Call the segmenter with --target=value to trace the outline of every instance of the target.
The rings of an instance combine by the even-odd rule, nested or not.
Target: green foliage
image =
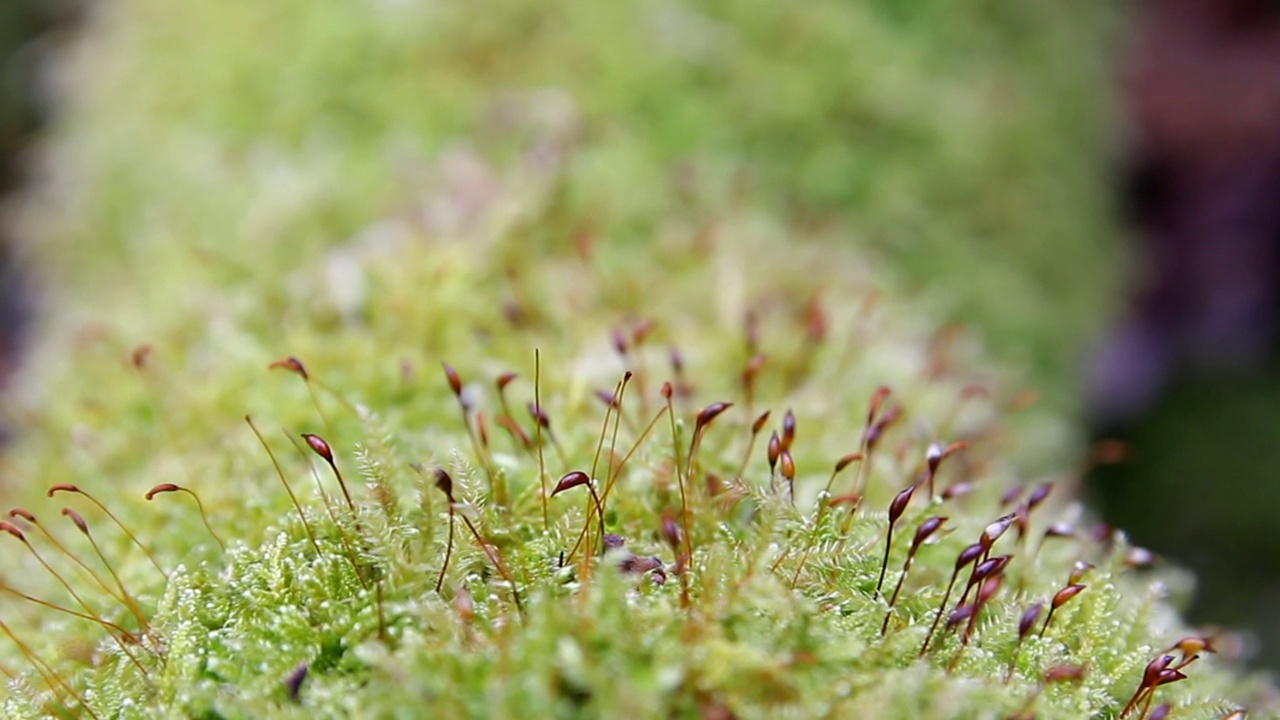
[[[140,670],[86,621],[42,611],[45,633],[11,623],[101,717],[219,717],[692,716],[1007,717],[1029,702],[1039,718],[1114,717],[1137,687],[1145,664],[1186,633],[1168,610],[1166,575],[1126,569],[1123,540],[1042,539],[1048,524],[1076,511],[1063,496],[1033,511],[1025,538],[1012,529],[992,549],[1015,555],[961,654],[960,629],[944,635],[917,660],[957,554],[995,518],[1017,471],[1004,459],[1028,430],[1014,430],[1017,400],[993,384],[990,398],[964,391],[978,381],[972,350],[939,344],[891,303],[867,304],[870,286],[852,256],[797,236],[785,248],[762,240],[750,225],[722,228],[720,238],[690,243],[691,226],[645,247],[599,243],[588,258],[523,238],[555,205],[515,196],[490,233],[445,241],[413,237],[345,268],[370,289],[351,319],[326,307],[335,294],[323,263],[298,269],[290,299],[250,303],[211,290],[204,311],[219,320],[151,336],[152,351],[133,356],[110,334],[85,340],[59,402],[32,415],[40,431],[6,469],[37,488],[69,479],[104,498],[169,572],[168,582],[91,506],[72,497],[150,619],[149,633],[58,556],[61,569],[102,615],[141,634]],[[1207,657],[1187,668],[1188,680],[1158,690],[1182,718],[1214,718],[1256,693]],[[865,501],[819,513],[832,463],[862,443],[867,399],[882,381],[904,413],[876,442],[868,471],[855,461],[834,482],[836,496],[865,485]],[[890,498],[921,473],[926,446],[937,438],[971,443],[941,463],[932,502],[924,483],[897,526],[884,593],[876,591]],[[773,410],[766,434],[791,407],[796,417],[794,506],[758,443],[739,479],[753,419],[765,407]],[[506,394],[526,435],[538,435],[522,408],[535,397],[533,348],[541,357],[539,393],[564,459],[549,441],[540,458],[494,422],[503,413],[493,381],[504,370],[520,372]],[[1094,561],[1083,593],[1059,609],[1044,635],[1031,634],[1013,662],[1018,616],[1062,587],[1076,558]],[[548,524],[543,525],[543,490],[575,468],[595,474],[610,526],[628,544],[601,557],[585,487],[547,498]],[[883,638],[886,599],[919,521],[936,513],[951,517],[938,537],[921,547]],[[287,440],[301,431],[326,436],[357,504],[353,515],[328,467]],[[57,703],[29,670],[7,700],[7,717],[33,717]],[[665,347],[679,347],[692,397],[677,396],[674,439],[658,386],[670,376]],[[766,361],[757,378],[754,410],[745,408],[741,372],[749,356],[740,322],[751,313]],[[186,497],[170,494],[140,499],[151,483],[177,480],[196,491],[230,550],[222,554]],[[21,552],[13,561],[33,566],[7,581],[64,606],[73,602]],[[686,571],[664,536],[662,518],[677,518],[687,498],[692,555]],[[473,429],[488,417],[477,455],[438,361],[458,367]],[[438,464],[452,476],[457,520],[441,593],[434,588],[448,549],[450,513],[430,471]],[[300,503],[297,509],[239,414],[252,412]],[[626,367],[635,371],[613,426],[593,391],[616,384]],[[657,321],[652,335],[620,357],[610,346],[611,329],[629,333],[642,318]],[[720,398],[740,403],[706,425],[690,465],[696,409]],[[1039,687],[1048,668],[1086,666],[1084,681]],[[628,553],[660,559],[661,575],[618,570]],[[267,364],[296,349],[311,380]],[[289,700],[285,680],[301,662],[309,669],[296,704]],[[73,528],[56,526],[68,548],[86,553]],[[93,646],[69,653],[64,637],[98,637]],[[54,504],[40,502],[27,507],[51,527]],[[974,492],[943,501],[942,490],[968,481]],[[30,616],[30,605],[14,599],[5,615]],[[500,505],[490,488],[505,482],[511,500]],[[75,437],[75,452],[57,449],[59,438]],[[129,420],[88,428],[89,417]],[[571,551],[586,526],[586,551]],[[11,645],[5,667],[22,667]]]
[[[1089,15],[1038,5],[961,11],[943,3],[819,3],[795,17],[770,4],[501,3],[479,10],[412,3],[131,1],[102,7],[69,75],[69,108],[50,151],[50,176],[23,211],[56,276],[73,284],[34,364],[39,387],[8,411],[26,432],[0,467],[19,503],[91,569],[81,568],[35,528],[12,521],[94,612],[130,634],[7,594],[0,615],[15,636],[0,644],[7,717],[746,717],[1005,718],[1026,710],[1041,718],[1117,717],[1152,659],[1188,633],[1171,608],[1186,581],[1169,568],[1133,569],[1123,537],[1092,540],[1063,472],[1054,495],[991,549],[1014,555],[961,650],[962,622],[919,657],[959,552],[1005,511],[1000,498],[1065,445],[1062,421],[1033,407],[964,337],[901,305],[902,281],[871,266],[849,236],[885,235],[932,263],[916,277],[963,288],[991,256],[949,250],[998,235],[1025,249],[1087,237],[1086,167],[1064,126],[1089,136],[1086,119],[1060,119],[1037,101],[1079,86],[1049,55],[1095,35]],[[1262,703],[1267,688],[1207,656],[1154,695],[1180,718],[1218,718],[1240,703]],[[4,586],[70,608],[78,601],[14,536]],[[969,442],[944,461],[895,523],[884,589],[877,592],[892,497],[919,480],[931,442]],[[1020,613],[1062,589],[1078,559],[1096,564],[1045,630],[1016,645]],[[595,477],[607,527],[626,543],[602,555],[588,487],[548,496],[559,478],[575,469]],[[766,459],[766,438],[794,410],[794,495]],[[882,637],[889,596],[919,523],[936,514],[950,519],[919,551]],[[160,569],[88,497],[43,491],[70,482],[101,500],[155,556]],[[354,507],[329,466],[299,439],[306,432],[326,438]],[[81,511],[105,561],[58,509]],[[634,372],[615,415],[603,404],[627,370]],[[855,450],[871,454],[830,481],[832,464]],[[1074,522],[1075,539],[1043,539],[1057,520]],[[1079,681],[1046,682],[1047,671],[1083,666]],[[699,407],[736,403],[711,423],[697,422]],[[466,388],[455,398],[440,363],[456,367]],[[181,493],[143,494],[163,482],[190,488],[201,502]],[[757,352],[766,356],[749,393],[743,376]],[[901,408],[871,448],[866,429]],[[538,401],[550,423],[538,431],[525,407]],[[868,399],[883,385],[893,392],[868,418]],[[452,505],[437,486],[436,467],[451,476]],[[764,409],[773,413],[753,445],[751,425]],[[507,371],[520,373],[501,398],[494,382]],[[663,382],[673,382],[673,413],[665,412]],[[298,356],[304,374],[272,364]]]
[[[508,0],[477,3],[320,0],[189,2],[130,0],[95,9],[93,31],[62,75],[67,91],[56,159],[54,231],[75,287],[129,288],[154,309],[187,278],[156,276],[149,267],[189,262],[194,247],[214,278],[269,277],[292,266],[298,254],[329,246],[397,211],[412,211],[431,175],[466,176],[459,161],[432,172],[434,160],[470,148],[501,167],[520,156],[542,167],[571,145],[560,202],[581,227],[540,228],[545,233],[595,232],[613,239],[644,243],[675,211],[710,223],[752,205],[790,223],[823,226],[891,261],[911,288],[929,289],[935,310],[989,336],[1002,355],[1033,366],[1047,393],[1069,405],[1062,378],[1075,368],[1077,349],[1106,315],[1118,274],[1105,173],[1110,4],[815,0],[800,8],[754,0],[583,3],[570,0]]]

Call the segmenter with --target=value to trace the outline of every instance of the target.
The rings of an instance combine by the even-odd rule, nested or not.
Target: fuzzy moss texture
[[[1081,229],[1087,172],[1037,97],[1071,90],[1076,75],[1045,58],[1096,34],[1076,6],[949,10],[951,3],[816,3],[794,16],[777,3],[501,3],[482,8],[410,2],[132,0],[101,7],[61,67],[65,111],[46,152],[49,170],[20,213],[59,292],[25,392],[7,412],[23,434],[2,460],[7,497],[37,519],[10,517],[3,588],[5,718],[578,717],[1117,718],[1143,682],[1145,667],[1187,636],[1169,600],[1186,582],[1172,569],[1141,563],[1119,534],[1096,539],[1063,471],[1044,503],[1008,492],[1064,444],[1062,422],[1035,407],[966,335],[939,326],[904,296],[908,280],[871,267],[854,236],[887,233],[955,255],[921,273],[957,289],[973,283],[950,273],[992,265],[954,250],[994,234],[1025,250]],[[1128,717],[1221,718],[1247,705],[1263,717],[1268,689],[1208,653],[1190,664],[1174,649],[1165,679]],[[966,592],[968,567],[939,611],[960,552],[985,535],[1011,561]],[[888,604],[918,530],[930,517],[948,518],[918,546],[895,606]],[[302,438],[323,437],[347,486]],[[789,410],[796,429],[773,467],[768,436],[785,436]],[[961,441],[928,481],[929,449]],[[595,479],[548,497],[573,470]],[[604,552],[595,496],[607,531],[626,544]],[[1045,608],[1021,639],[1018,622],[1036,602]],[[137,540],[83,493],[43,491],[61,482],[95,497]],[[166,482],[187,488],[191,494],[142,495]],[[541,430],[528,409],[541,400]]]

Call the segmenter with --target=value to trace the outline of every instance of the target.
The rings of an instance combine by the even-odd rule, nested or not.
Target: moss
[[[939,612],[958,554],[1021,500],[1004,497],[1068,445],[1064,420],[1035,406],[970,337],[939,326],[852,242],[845,224],[818,222],[810,208],[873,189],[830,178],[823,160],[844,146],[823,117],[850,112],[925,158],[951,157],[971,135],[927,120],[918,105],[950,86],[930,50],[951,15],[884,3],[851,10],[833,2],[810,17],[745,19],[768,9],[732,3],[676,18],[714,63],[667,58],[628,33],[596,37],[636,8],[505,5],[483,18],[392,3],[356,13],[343,4],[191,4],[135,2],[104,8],[84,49],[99,71],[84,77],[51,150],[72,156],[26,205],[26,228],[46,241],[52,275],[74,281],[33,363],[34,388],[11,413],[25,434],[2,460],[15,499],[91,569],[80,568],[26,520],[11,522],[68,582],[64,587],[12,536],[6,586],[62,606],[86,605],[130,634],[8,595],[0,616],[25,645],[1,643],[6,716],[263,718],[515,716],[1001,718],[1028,712],[1039,718],[1116,717],[1139,686],[1146,665],[1189,634],[1173,610],[1187,579],[1159,563],[1147,568],[1118,533],[1095,538],[1063,471],[1048,499],[996,539],[990,553],[1012,555],[979,611],[920,651],[935,620],[955,613],[966,574]],[[1180,718],[1217,718],[1246,703],[1262,714],[1268,687],[1206,656],[1154,695]],[[906,96],[881,97],[876,72],[848,67],[849,107],[825,108],[840,94],[799,79],[810,61],[834,68],[849,37],[883,48]],[[1018,619],[1071,582],[1087,586],[1018,642]],[[948,520],[918,548],[892,613],[888,601],[920,524],[937,515]],[[929,162],[894,179],[896,189],[954,185]],[[988,32],[1011,57],[1022,53],[1013,16]],[[605,507],[605,530],[626,543],[602,555],[592,489]],[[767,102],[750,90],[771,71],[790,102]],[[774,467],[767,445],[794,415],[795,436]],[[921,483],[933,443],[963,442]],[[85,495],[44,489],[70,482],[111,508],[136,543]],[[102,557],[59,509],[80,511]],[[325,440],[337,470],[305,443],[303,432]],[[424,87],[454,99],[418,105],[407,100]],[[596,481],[550,492],[572,470]],[[618,414],[605,401],[631,370]],[[1057,522],[1071,523],[1073,538],[1045,537]],[[699,45],[735,27],[724,50]],[[759,158],[737,162],[734,149],[759,145]],[[154,495],[143,495],[166,482],[192,490]],[[899,56],[888,52],[897,37],[916,38]],[[569,92],[533,88],[559,79]]]
[[[448,240],[413,236],[358,261],[348,246],[342,276],[369,289],[346,315],[334,311],[333,260],[299,265],[286,298],[239,302],[245,287],[210,292],[191,316],[216,318],[149,335],[151,351],[132,356],[117,334],[103,329],[70,360],[59,402],[32,412],[39,431],[6,461],[8,473],[35,487],[71,480],[104,498],[170,575],[167,580],[83,497],[55,496],[79,508],[151,624],[135,652],[147,675],[84,621],[42,612],[47,631],[12,623],[102,717],[122,716],[336,717],[620,714],[658,716],[732,712],[742,716],[1003,717],[1017,712],[1060,664],[1087,667],[1083,681],[1047,687],[1032,704],[1037,717],[1114,717],[1133,692],[1147,662],[1188,632],[1169,614],[1163,573],[1127,569],[1124,540],[1043,539],[1048,525],[1075,511],[1064,491],[1033,511],[1025,537],[1010,529],[992,551],[1014,555],[961,655],[960,631],[940,634],[931,652],[917,659],[958,552],[1003,511],[999,499],[1018,479],[1006,457],[1035,423],[1020,429],[1015,397],[973,369],[973,351],[930,343],[927,329],[888,301],[869,306],[870,278],[853,256],[797,236],[786,247],[762,239],[750,224],[721,226],[715,238],[692,243],[697,227],[674,228],[648,248],[599,242],[586,257],[550,244],[531,245],[520,231],[554,208],[543,196],[505,197],[487,231]],[[1181,717],[1213,717],[1258,692],[1208,657],[1187,668],[1189,680],[1158,690]],[[854,461],[835,481],[837,496],[866,485],[862,504],[819,513],[832,464],[861,445],[868,399],[881,382],[893,389],[876,416],[903,409],[876,444],[869,469]],[[579,487],[549,498],[543,524],[543,491],[570,470],[593,471],[624,551],[570,553],[587,520],[589,494]],[[939,467],[934,500],[923,482],[896,526],[884,591],[877,592],[890,498],[918,479],[930,441],[968,441]],[[781,427],[781,410],[794,409],[795,504],[758,441],[749,458],[750,424],[766,407],[773,411],[763,433]],[[539,393],[550,422],[541,458],[499,427],[498,373],[519,372],[505,392],[525,435],[538,435],[522,408],[535,397],[534,348],[541,359]],[[1060,608],[1044,634],[1032,633],[1014,659],[1019,614],[1059,591],[1075,559],[1093,561],[1084,592]],[[917,525],[932,514],[949,516],[943,530],[921,547],[882,638],[887,599]],[[288,442],[302,431],[328,440],[357,507],[352,514],[325,462]],[[104,617],[142,633],[125,609],[59,559],[62,570]],[[30,671],[8,700],[7,715],[22,718],[55,701]],[[751,309],[764,362],[747,409],[741,375],[750,353],[741,321]],[[197,492],[227,551],[221,551],[188,497],[140,497],[151,484],[176,481]],[[458,369],[472,429],[487,417],[478,455],[441,367],[442,359]],[[690,561],[664,539],[663,517],[680,526],[681,478],[690,513]],[[605,407],[594,394],[618,383],[625,368],[633,370],[616,429],[604,425]],[[676,457],[659,387],[668,377],[682,377],[694,394],[676,397]],[[457,520],[450,552],[449,512],[430,468],[449,472],[457,515],[471,521],[488,550]],[[61,604],[72,602],[35,566],[8,581]],[[697,409],[719,399],[738,403],[705,426],[690,472],[688,458]],[[240,414],[253,414],[298,500],[296,508]],[[626,553],[658,557],[665,583],[617,569]],[[45,501],[27,506],[83,556],[84,540],[53,521],[57,505]],[[610,332],[630,332],[642,319],[656,321],[652,335],[618,355]],[[90,658],[73,658],[60,638],[87,632],[100,638]],[[289,701],[285,680],[301,662],[309,669],[297,703]],[[267,365],[292,353],[303,359],[310,378]],[[683,354],[683,376],[672,376],[666,346]],[[974,482],[974,492],[943,501],[943,489]],[[33,609],[15,601],[7,612],[30,618]],[[961,400],[975,382],[992,392]],[[494,501],[498,484],[507,486],[508,503]],[[6,667],[22,666],[10,645]],[[29,531],[41,553],[57,556]]]
[[[594,231],[622,241],[645,242],[675,210],[710,218],[755,206],[786,222],[839,227],[838,242],[856,244],[900,269],[904,285],[928,291],[932,311],[988,337],[1000,353],[1032,368],[1043,393],[1069,410],[1076,396],[1063,378],[1075,369],[1076,354],[1110,309],[1119,269],[1109,204],[1107,120],[1114,11],[1109,3],[956,6],[940,1],[807,2],[804,13],[752,0],[659,3],[487,2],[482,10],[454,3],[311,1],[169,3],[162,0],[132,0],[95,11],[87,33],[58,76],[64,92],[54,175],[56,229],[39,234],[61,246],[62,281],[102,294],[124,284],[151,306],[164,305],[169,279],[147,271],[200,248],[213,279],[243,277],[247,254],[264,276],[292,265],[290,254],[327,246],[415,202],[425,163],[463,146],[504,167],[542,138],[535,156],[554,163],[557,147],[576,146],[565,172],[562,221],[579,220],[582,229],[554,225],[543,232]]]

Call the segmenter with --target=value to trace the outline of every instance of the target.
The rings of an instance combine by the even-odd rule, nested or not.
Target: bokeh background
[[[673,215],[713,224],[733,212],[766,212],[788,226],[861,247],[889,290],[916,297],[920,312],[986,344],[1005,369],[1070,426],[1023,459],[1029,477],[1078,464],[1091,440],[1119,437],[1128,443],[1125,461],[1090,472],[1089,500],[1138,541],[1195,569],[1200,579],[1193,620],[1249,629],[1259,641],[1258,662],[1280,665],[1280,628],[1269,611],[1280,598],[1280,537],[1271,520],[1280,505],[1280,378],[1274,360],[1277,225],[1280,105],[1276,4],[1262,0],[1172,0],[1153,4],[1077,1],[811,0],[801,5],[753,0],[669,0],[649,2],[354,0],[122,0],[95,2],[8,0],[0,5],[0,149],[7,200],[0,257],[0,378],[8,376],[26,325],[57,327],[83,303],[108,304],[120,316],[164,313],[193,278],[171,268],[199,266],[203,283],[283,278],[302,256],[334,248],[398,211],[431,222],[465,223],[506,169],[556,166],[561,222],[530,231],[643,243]],[[50,394],[30,367],[9,384],[11,397]],[[445,215],[415,194],[427,177],[454,201]]]

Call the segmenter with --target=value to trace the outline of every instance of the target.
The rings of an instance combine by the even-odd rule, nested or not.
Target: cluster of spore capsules
[[[580,588],[609,566],[647,586],[678,593],[679,607],[691,614],[698,601],[698,548],[723,521],[755,523],[771,553],[763,567],[794,593],[804,593],[816,559],[837,563],[860,550],[849,543],[851,529],[859,522],[885,523],[875,582],[849,592],[885,610],[877,631],[881,643],[905,628],[927,628],[912,654],[948,673],[956,673],[966,652],[984,637],[1003,633],[1015,639],[1001,681],[1033,677],[1033,690],[1009,720],[1034,719],[1036,699],[1050,686],[1081,682],[1091,670],[1086,662],[1064,662],[1027,671],[1019,662],[1026,640],[1053,630],[1055,617],[1088,591],[1094,563],[1077,559],[1051,596],[1035,599],[1009,571],[1020,563],[1034,563],[1041,545],[1061,539],[1081,540],[1081,548],[1097,548],[1112,541],[1113,531],[1105,526],[1086,531],[1061,522],[1050,523],[1032,539],[1032,518],[1051,495],[1052,483],[1013,487],[999,499],[1001,508],[947,565],[938,603],[916,624],[900,616],[899,602],[918,557],[955,529],[949,516],[969,511],[959,505],[979,484],[963,475],[942,487],[939,478],[949,459],[966,453],[977,437],[951,442],[929,442],[915,466],[909,459],[909,443],[895,453],[910,479],[882,510],[868,506],[873,463],[904,411],[886,386],[871,394],[856,450],[836,460],[811,512],[796,503],[796,415],[788,409],[776,429],[770,429],[771,411],[755,412],[757,381],[768,359],[754,347],[739,377],[748,434],[740,460],[716,464],[729,470],[712,472],[699,451],[734,402],[714,402],[692,411],[692,390],[679,351],[669,351],[671,378],[649,398],[644,370],[626,370],[614,387],[596,392],[605,410],[589,463],[555,476],[547,471],[548,460],[572,468],[575,456],[558,435],[541,398],[542,357],[535,351],[533,397],[521,422],[508,395],[518,375],[504,372],[492,380],[496,411],[488,417],[453,366],[442,365],[448,389],[455,398],[470,447],[471,470],[485,479],[486,504],[509,511],[519,492],[537,493],[538,517],[527,521],[547,532],[578,517],[575,510],[555,507],[566,493],[580,492],[586,498],[575,539],[552,559],[558,581],[567,576]],[[166,640],[150,623],[138,595],[125,585],[83,514],[69,506],[59,511],[83,538],[85,548],[73,549],[26,508],[12,508],[0,527],[64,589],[73,607],[39,597],[3,582],[0,590],[24,602],[95,624],[145,682],[164,671]],[[432,589],[451,599],[464,618],[472,596],[464,588],[449,588],[450,566],[457,544],[475,545],[505,589],[514,617],[524,616],[529,595],[541,589],[488,538],[488,531],[445,467],[412,465],[446,500],[445,546]],[[1175,714],[1173,703],[1160,701],[1160,688],[1187,680],[1201,654],[1215,651],[1213,638],[1193,634],[1153,654],[1130,698],[1112,717],[1163,720]],[[321,434],[303,433],[295,438],[328,466],[341,494],[340,502],[320,489],[326,516],[338,530],[344,553],[360,585],[382,603],[384,577],[361,558],[360,503],[349,488],[332,445]],[[634,554],[623,536],[605,527],[629,463],[648,452],[658,452],[658,501],[648,525],[655,553]],[[42,654],[2,620],[0,629],[27,662],[27,672],[0,666],[9,679],[30,674],[47,688],[44,705],[67,717],[103,717],[83,695],[74,674]],[[168,573],[145,543],[98,497],[73,483],[50,486],[48,496],[88,502],[141,550],[165,580]],[[311,517],[252,417],[244,420],[266,451],[316,556],[325,552]],[[537,464],[538,482],[515,488],[495,457],[495,429],[508,434],[510,447]],[[147,501],[169,494],[188,496],[213,541],[224,551],[228,548],[193,489],[166,481],[144,493]],[[641,346],[655,325],[649,320],[613,335],[613,344],[625,365],[639,365]],[[357,411],[338,391],[313,376],[298,358],[289,357],[269,365],[302,378],[322,419],[317,387]],[[982,626],[983,617],[1001,596],[1021,608],[1014,627]],[[107,619],[83,595],[99,592],[124,608],[128,622]],[[300,701],[309,669],[304,662],[280,682],[289,699]],[[758,439],[770,432],[763,448],[769,477],[754,477]],[[1153,558],[1141,548],[1127,548],[1123,565],[1147,565]],[[821,341],[823,318],[815,307],[807,324],[809,340]],[[132,356],[135,367],[144,372],[150,350],[143,347]],[[624,425],[635,439],[619,453],[618,437]],[[907,546],[900,567],[889,562],[903,543]],[[58,569],[52,555],[73,566],[71,575]],[[1233,709],[1223,720],[1240,720],[1246,712]],[[644,448],[670,444],[670,455]],[[754,510],[739,512],[744,501]]]

